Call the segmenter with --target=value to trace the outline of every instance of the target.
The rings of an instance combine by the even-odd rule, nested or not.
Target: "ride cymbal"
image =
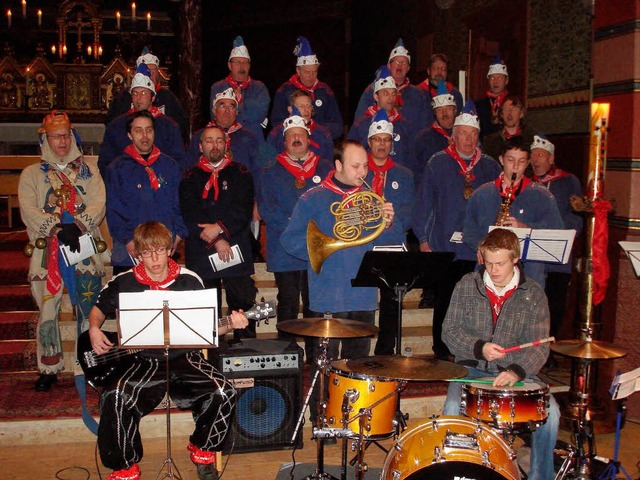
[[[625,356],[627,352],[621,348],[615,347],[612,343],[587,339],[583,340],[564,340],[554,343],[549,347],[552,351],[561,355],[577,358],[594,359],[613,359]]]
[[[277,323],[277,329],[283,332],[305,337],[338,338],[352,338],[373,336],[378,333],[378,328],[374,326],[360,321],[334,318],[307,318],[298,320],[288,320],[283,322]]]
[[[469,373],[465,367],[454,363],[436,359],[430,356],[420,355],[409,357],[391,355],[387,356],[382,355],[348,360],[346,365],[354,372],[377,377],[416,381],[426,381],[447,380],[453,378],[460,378],[465,376]]]

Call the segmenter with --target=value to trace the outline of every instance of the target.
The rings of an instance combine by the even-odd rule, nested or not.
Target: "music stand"
[[[443,277],[447,268],[453,260],[454,254],[450,252],[413,252],[381,251],[366,251],[359,268],[356,278],[351,280],[352,287],[376,287],[382,289],[386,288],[394,292],[398,301],[398,319],[396,343],[396,354],[402,354],[402,306],[404,297],[411,289],[421,287],[432,287],[436,285],[439,279]]]
[[[209,348],[217,345],[217,297],[215,289],[210,289],[208,296],[205,291],[147,291],[136,293],[120,293],[120,307],[116,318],[121,348],[139,348],[164,349],[165,363],[167,444],[166,457],[156,477],[183,480],[171,454],[170,388],[169,381],[169,348]],[[176,304],[175,308],[170,308],[169,303]],[[166,473],[160,476],[166,466]],[[128,323],[133,323],[133,330]]]

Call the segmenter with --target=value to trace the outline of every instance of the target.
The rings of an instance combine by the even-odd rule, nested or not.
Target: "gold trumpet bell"
[[[312,269],[316,274],[320,274],[323,264],[327,257],[336,251],[347,246],[347,243],[336,239],[322,233],[314,220],[311,220],[308,225],[307,230],[307,246],[309,259]]]

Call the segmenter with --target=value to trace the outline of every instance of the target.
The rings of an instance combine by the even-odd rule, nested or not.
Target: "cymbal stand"
[[[330,339],[327,337],[320,338],[320,352],[317,359],[318,370],[320,372],[319,377],[320,400],[318,406],[317,424],[313,431],[313,437],[316,441],[316,448],[317,462],[315,472],[311,475],[307,476],[302,480],[339,480],[335,477],[325,472],[324,471],[324,438],[330,435],[325,435],[322,428],[325,420],[326,410],[325,385],[325,381],[328,364],[327,352]],[[316,372],[317,377],[319,372]]]
[[[579,359],[578,365],[577,400],[577,418],[574,418],[572,422],[575,447],[575,452],[571,452],[564,461],[556,477],[556,480],[568,478],[573,478],[577,480],[586,480],[592,478],[592,460],[595,454],[595,441],[593,425],[588,408],[590,398],[589,387],[591,383],[591,367],[592,362],[588,359]],[[570,477],[566,476],[572,471],[575,473]]]

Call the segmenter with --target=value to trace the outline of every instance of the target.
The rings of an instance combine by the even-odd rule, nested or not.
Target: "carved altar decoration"
[[[101,75],[100,84],[100,90],[101,108],[108,110],[113,100],[123,91],[129,88],[131,81],[132,74],[130,69],[119,55],[109,64]]]
[[[15,111],[24,108],[25,78],[23,74],[25,70],[20,66],[12,56],[6,56],[0,60],[0,110]]]
[[[26,94],[28,109],[35,110],[50,110],[56,102],[57,90],[56,84],[57,80],[57,76],[51,65],[43,55],[40,55],[27,66],[25,72]]]

